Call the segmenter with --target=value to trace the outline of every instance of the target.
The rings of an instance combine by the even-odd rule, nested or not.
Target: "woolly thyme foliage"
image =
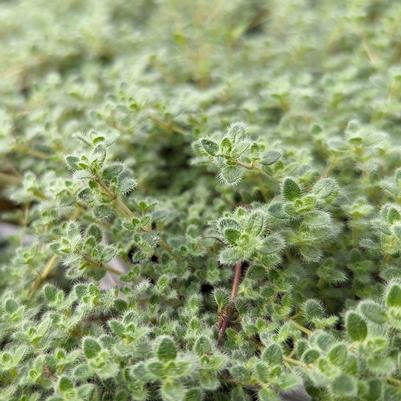
[[[234,0],[230,1],[187,1],[63,0],[2,1],[0,7],[0,176],[2,220],[19,227],[18,232],[2,240],[0,286],[0,401],[125,401],[278,400],[282,393],[303,385],[314,401],[388,401],[401,399],[401,161],[399,35],[401,12],[399,1]]]
[[[260,166],[262,167],[271,165],[278,161],[281,156],[280,152],[274,150],[266,151],[264,144],[253,141],[246,134],[246,126],[242,123],[235,123],[230,125],[225,135],[218,142],[208,138],[202,138],[194,144],[194,149],[214,163],[218,169],[218,177],[223,184],[232,185],[237,185],[240,181],[244,173],[244,169],[253,170],[260,170]],[[266,169],[267,174],[270,169]]]

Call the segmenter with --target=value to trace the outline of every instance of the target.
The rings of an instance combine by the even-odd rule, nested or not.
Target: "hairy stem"
[[[237,261],[234,268],[234,275],[232,284],[232,288],[230,298],[227,306],[223,312],[220,318],[218,325],[218,343],[220,344],[222,341],[226,330],[228,326],[231,314],[234,308],[234,303],[238,293],[238,290],[241,278],[241,261]]]
[[[57,255],[53,255],[48,261],[39,275],[35,280],[32,285],[28,293],[29,297],[32,297],[35,293],[41,286],[47,278],[51,272],[57,265],[59,259]]]
[[[104,193],[107,195],[114,204],[117,212],[121,215],[127,218],[131,219],[136,215],[126,204],[119,196],[109,189],[106,183],[98,176],[96,176],[95,180],[101,188]],[[179,256],[175,253],[170,245],[166,241],[159,237],[159,244],[170,254],[178,261],[180,260]],[[148,232],[152,230],[149,229],[143,228],[143,231]]]
[[[300,324],[294,320],[292,319],[290,319],[290,320],[294,326],[298,328],[298,329],[304,333],[309,336],[313,334],[313,332],[309,329]]]
[[[87,263],[93,267],[100,267],[111,273],[119,276],[120,275],[124,273],[114,268],[107,264],[94,260],[88,256],[84,255],[82,257]]]

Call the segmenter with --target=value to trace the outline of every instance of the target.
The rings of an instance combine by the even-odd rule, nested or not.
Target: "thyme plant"
[[[0,2],[0,202],[2,223],[13,224],[16,232],[1,239],[0,271],[0,401],[252,401],[273,401],[302,385],[315,401],[396,401],[401,399],[401,133],[400,118],[401,96],[400,40],[401,4],[398,0],[232,0],[228,1],[150,0],[20,0]]]

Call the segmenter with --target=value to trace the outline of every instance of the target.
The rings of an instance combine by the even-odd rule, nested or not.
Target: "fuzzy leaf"
[[[185,396],[186,394],[184,386],[178,381],[173,380],[169,380],[164,382],[163,383],[161,389],[161,394],[164,401],[184,401]]]
[[[80,158],[72,155],[67,155],[65,159],[67,164],[71,170],[76,170],[80,169],[79,164],[78,165]]]
[[[62,393],[66,393],[74,389],[74,385],[72,381],[68,378],[65,376],[61,376],[58,383],[58,388],[61,394]]]
[[[398,210],[394,207],[389,207],[388,211],[387,212],[387,219],[388,223],[393,224],[397,221],[401,220],[401,216]]]
[[[363,301],[359,304],[359,308],[363,315],[369,320],[377,324],[383,324],[387,321],[387,317],[386,312],[383,306],[373,301],[368,300],[364,301]]]
[[[282,363],[283,355],[282,351],[279,345],[278,345],[274,343],[266,347],[266,348],[263,352],[261,358],[262,360],[266,362],[270,365],[278,365]]]
[[[245,228],[249,233],[257,236],[262,235],[265,228],[265,224],[266,220],[265,218],[265,214],[261,211],[256,210],[252,212],[249,216],[247,220],[247,223]]]
[[[211,156],[215,156],[218,153],[219,149],[219,145],[215,142],[211,140],[203,138],[200,142],[205,152]]]
[[[263,388],[259,390],[257,394],[258,398],[259,401],[280,401],[280,397],[272,390],[268,388]]]
[[[5,301],[5,309],[7,313],[11,314],[17,311],[18,307],[19,307],[17,302],[14,300],[10,298]]]
[[[325,199],[336,193],[338,191],[338,187],[336,182],[334,179],[330,178],[322,178],[324,179],[320,179],[314,186],[313,189],[313,193],[320,199]]]
[[[159,338],[157,348],[157,356],[159,360],[165,362],[170,361],[175,359],[177,355],[177,351],[176,346],[174,342],[171,338],[167,336],[162,336],[164,337]]]
[[[101,346],[96,339],[90,337],[86,337],[83,341],[83,348],[85,356],[87,359],[91,359],[96,357],[100,352],[101,350]]]
[[[216,373],[211,370],[207,369],[200,369],[199,374],[199,380],[200,384],[203,389],[212,391],[215,390],[219,387],[220,383],[216,375]]]
[[[195,343],[194,348],[194,352],[198,355],[200,356],[204,354],[212,353],[212,346],[209,339],[205,336],[201,335],[203,336],[198,337]]]
[[[102,171],[102,175],[105,180],[110,181],[113,179],[117,178],[124,168],[124,165],[121,163],[112,163],[105,167]]]
[[[277,234],[273,234],[268,236],[263,240],[263,242],[261,248],[259,248],[259,251],[264,254],[272,254],[280,252],[285,246],[285,242],[281,236]]]
[[[360,315],[352,311],[347,313],[346,318],[346,329],[349,336],[353,341],[364,341],[367,336],[368,331],[366,323]]]
[[[309,364],[315,362],[320,356],[320,352],[316,349],[308,349],[302,354],[302,358],[303,362]]]
[[[273,164],[279,160],[281,156],[281,153],[277,151],[272,150],[267,152],[262,155],[260,162],[263,165],[268,166]]]
[[[284,181],[283,186],[283,195],[287,200],[292,201],[298,198],[302,195],[302,191],[298,184],[297,185],[296,181],[291,178],[287,177]]]
[[[328,357],[331,363],[337,366],[344,366],[347,360],[348,352],[348,350],[346,344],[342,343],[338,344],[337,344],[331,348],[328,354]]]
[[[303,307],[303,311],[304,315],[307,320],[319,319],[324,317],[324,309],[320,302],[317,300],[313,299],[309,299],[304,303]]]
[[[226,166],[220,170],[219,177],[221,181],[225,184],[232,186],[237,185],[240,181],[242,177],[243,173],[243,172],[239,167],[233,166]]]
[[[390,307],[401,308],[401,284],[397,282],[390,282],[390,283],[386,289],[386,296],[385,294],[386,305]]]
[[[199,388],[191,388],[186,391],[185,400],[186,401],[202,401],[202,390]]]
[[[101,242],[103,237],[103,235],[102,231],[99,226],[98,226],[95,224],[91,224],[86,231],[86,236],[89,237],[94,237],[97,242]]]
[[[226,228],[224,231],[224,236],[227,241],[232,244],[235,244],[240,237],[241,236],[241,232],[235,229],[231,228]]]
[[[348,375],[345,374],[341,374],[335,378],[331,385],[331,389],[335,396],[340,396],[352,397],[356,396],[357,390],[357,384],[355,379]]]

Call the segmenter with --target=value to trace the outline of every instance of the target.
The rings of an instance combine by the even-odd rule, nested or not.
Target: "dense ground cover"
[[[401,168],[401,3],[396,0],[222,0],[62,0],[0,1],[0,176],[2,221],[19,227],[17,234],[2,240],[0,286],[0,401],[148,400],[152,401],[245,400],[276,401],[280,394],[303,385],[314,401],[388,401],[401,399]]]

